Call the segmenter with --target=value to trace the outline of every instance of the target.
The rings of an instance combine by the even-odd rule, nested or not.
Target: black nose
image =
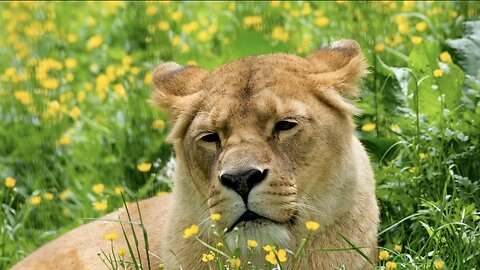
[[[255,185],[263,181],[266,177],[268,173],[268,170],[261,171],[256,169],[246,169],[248,170],[231,171],[223,173],[220,177],[220,180],[222,184],[234,190],[241,196],[245,203],[247,203],[248,194]]]

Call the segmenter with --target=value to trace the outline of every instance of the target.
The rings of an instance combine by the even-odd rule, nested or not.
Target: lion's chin
[[[238,224],[237,229],[231,231],[226,234],[226,241],[230,248],[239,247],[242,254],[248,254],[249,250],[247,246],[247,240],[254,240],[258,242],[258,249],[266,245],[273,245],[280,248],[289,248],[290,240],[290,235],[289,231],[285,225],[276,223],[266,219],[243,222]]]

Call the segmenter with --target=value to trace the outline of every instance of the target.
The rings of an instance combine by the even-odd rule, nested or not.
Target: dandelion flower
[[[241,260],[238,258],[232,258],[230,261],[230,267],[232,268],[236,268],[240,267],[241,264]]]
[[[98,184],[96,184],[92,186],[92,191],[97,194],[99,194],[103,193],[105,185],[104,187],[104,184],[100,183]]]
[[[164,264],[160,263],[158,266],[159,270],[161,270],[165,269],[165,268]]]
[[[433,76],[437,78],[439,78],[443,76],[444,74],[443,70],[439,69],[437,69],[433,71]]]
[[[369,123],[362,125],[361,130],[364,132],[370,132],[374,130],[375,130],[376,126],[376,124],[374,123]]]
[[[158,10],[159,9],[155,6],[153,5],[148,5],[147,10],[146,8],[146,13],[148,16],[152,16],[156,14]]]
[[[109,241],[113,241],[117,239],[118,237],[117,233],[115,232],[112,232],[104,234],[104,239]]]
[[[217,213],[213,213],[215,214],[211,214],[210,219],[213,221],[218,222],[221,218],[221,214]]]
[[[185,229],[183,234],[183,238],[190,238],[199,232],[199,226],[195,224],[194,224],[189,227],[190,228]]]
[[[103,42],[103,38],[101,36],[97,35],[90,37],[87,42],[86,49],[87,47],[87,51],[92,51],[92,50],[101,46]]]
[[[53,200],[54,196],[52,193],[48,192],[43,194],[43,198],[48,201],[49,201]]]
[[[12,177],[7,177],[5,180],[5,186],[8,188],[13,188],[16,184],[16,179],[15,179]]]
[[[66,189],[60,193],[59,196],[61,200],[65,200],[66,199],[72,195],[72,193],[70,189]]]
[[[181,11],[175,11],[175,12],[171,14],[171,18],[173,21],[177,21],[181,19],[183,14],[182,13]]]
[[[427,23],[423,21],[418,23],[415,26],[416,30],[420,32],[421,32],[425,31],[427,27]]]
[[[29,203],[32,205],[37,205],[41,203],[42,198],[39,196],[34,196],[31,198],[30,199]]]
[[[68,34],[67,37],[67,41],[70,43],[74,43],[78,41],[78,37],[74,34]]]
[[[379,43],[375,45],[374,50],[377,52],[382,52],[386,49],[385,48],[384,44],[380,43]]]
[[[413,36],[412,38],[411,36],[411,42],[414,44],[420,44],[422,41],[423,40],[422,37],[417,36]]]
[[[269,252],[274,250],[275,248],[275,246],[267,245],[266,245],[262,248],[266,251]]]
[[[117,249],[117,253],[122,257],[126,255],[126,248],[124,247],[120,247]]]
[[[217,248],[222,248],[224,246],[223,243],[219,242],[216,244]]]
[[[379,252],[379,259],[382,260],[386,260],[390,258],[390,255],[388,251],[384,250],[383,250]]]
[[[69,69],[72,69],[76,67],[77,65],[77,61],[73,58],[68,58],[66,59],[65,60],[65,67]]]
[[[69,114],[71,118],[74,118],[72,119],[76,120],[80,117],[81,113],[80,109],[79,108],[75,106],[74,109],[73,107]]]
[[[445,266],[445,262],[441,260],[436,260],[433,264],[435,269],[443,269]]]
[[[445,63],[452,63],[452,59],[450,54],[448,53],[450,52],[445,51],[440,54],[440,60]]]
[[[58,144],[62,146],[67,145],[69,145],[71,143],[71,139],[69,135],[65,134],[61,136],[58,141]]]
[[[254,248],[258,246],[258,245],[257,241],[253,240],[247,240],[247,246],[250,248]]]
[[[387,270],[392,270],[396,268],[396,263],[391,261],[390,261],[386,263],[385,266]]]
[[[114,189],[114,191],[115,195],[119,196],[124,192],[124,188],[121,186],[116,186]]]
[[[286,251],[284,249],[280,249],[277,251],[273,250],[268,253],[265,257],[266,260],[273,265],[274,265],[278,264],[279,260],[281,262],[285,262],[287,259],[286,255]]]
[[[317,231],[319,229],[320,225],[318,222],[312,221],[307,221],[305,225],[306,225],[307,230],[312,231]]]
[[[151,169],[152,165],[151,163],[141,163],[137,165],[137,169],[141,172],[147,172]]]
[[[98,201],[94,202],[93,206],[96,211],[104,211],[108,208],[108,204],[107,201],[103,200],[104,201]]]
[[[207,254],[203,253],[205,254],[202,254],[202,256],[201,260],[204,262],[208,262],[214,260],[215,256],[215,254],[211,252]]]
[[[165,21],[160,21],[157,25],[157,26],[159,29],[159,30],[163,31],[167,31],[170,27],[169,23]]]
[[[147,85],[151,85],[153,80],[153,74],[150,72],[146,73],[146,74],[144,78],[144,84]]]
[[[314,20],[314,24],[318,26],[323,26],[321,27],[329,25],[329,18],[325,17],[319,17]]]
[[[402,246],[400,245],[395,245],[394,247],[394,251],[397,252],[401,252],[402,250]]]
[[[428,154],[424,153],[420,153],[419,156],[420,159],[426,159],[428,156]]]
[[[418,167],[414,166],[416,167],[413,167],[409,168],[409,172],[412,173],[416,173],[418,171]]]
[[[165,122],[163,120],[157,119],[159,120],[155,120],[152,124],[152,128],[156,130],[161,130],[165,128]]]

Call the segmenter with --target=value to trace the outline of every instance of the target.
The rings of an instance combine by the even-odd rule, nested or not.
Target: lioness
[[[154,86],[153,101],[168,110],[174,123],[169,139],[175,148],[176,160],[173,194],[140,201],[140,207],[150,241],[150,251],[163,259],[150,256],[152,268],[162,262],[167,269],[208,269],[208,265],[200,261],[201,254],[209,251],[193,238],[182,238],[183,230],[193,224],[200,224],[199,238],[214,245],[217,241],[209,229],[213,222],[209,217],[214,212],[222,215],[216,226],[227,230],[225,245],[238,245],[243,255],[248,252],[245,240],[252,239],[258,241],[257,254],[248,258],[261,268],[265,265],[264,253],[259,247],[269,244],[295,251],[307,233],[305,222],[311,220],[320,223],[320,229],[312,235],[306,249],[310,251],[308,258],[297,264],[302,269],[332,269],[343,266],[347,269],[366,269],[372,266],[356,251],[319,251],[323,249],[352,247],[344,238],[359,247],[371,260],[375,262],[379,214],[374,192],[374,179],[367,155],[360,142],[353,136],[354,126],[351,116],[357,111],[345,98],[358,96],[357,82],[368,72],[358,43],[351,40],[341,40],[326,48],[320,49],[304,58],[286,54],[273,54],[248,57],[222,66],[212,72],[196,67],[184,67],[171,62],[160,65],[154,72]],[[105,233],[116,232],[120,237],[114,242],[116,247],[125,246],[119,223],[99,220],[82,226],[47,244],[16,265],[13,269],[101,269],[106,268],[96,254],[101,249],[109,251],[110,243],[102,238]],[[105,219],[126,219],[124,209],[106,216]],[[292,259],[289,254],[284,264],[289,270]],[[142,264],[147,264],[146,256],[142,254]],[[139,219],[135,212],[133,219]]]

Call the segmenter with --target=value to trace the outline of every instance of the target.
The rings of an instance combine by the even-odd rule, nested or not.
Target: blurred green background
[[[153,196],[169,190],[173,160],[171,147],[164,142],[169,128],[166,113],[149,104],[153,67],[169,60],[185,65],[198,65],[211,70],[224,63],[249,55],[282,52],[305,55],[336,40],[350,37],[361,44],[372,72],[362,85],[362,96],[356,103],[363,113],[356,118],[358,135],[370,151],[377,179],[377,193],[383,214],[379,245],[390,252],[390,258],[379,261],[379,268],[384,267],[387,260],[395,262],[398,269],[476,269],[480,263],[480,231],[478,206],[480,202],[480,151],[478,147],[480,136],[480,24],[477,20],[480,4],[476,2],[396,2],[392,1],[370,2],[290,2],[271,1],[267,2],[68,2],[57,3],[23,2],[0,3],[0,179],[3,183],[0,190],[1,214],[0,269],[5,269],[47,241],[82,223],[89,222],[85,218],[99,217],[121,206],[120,192],[126,192],[131,200]]]

